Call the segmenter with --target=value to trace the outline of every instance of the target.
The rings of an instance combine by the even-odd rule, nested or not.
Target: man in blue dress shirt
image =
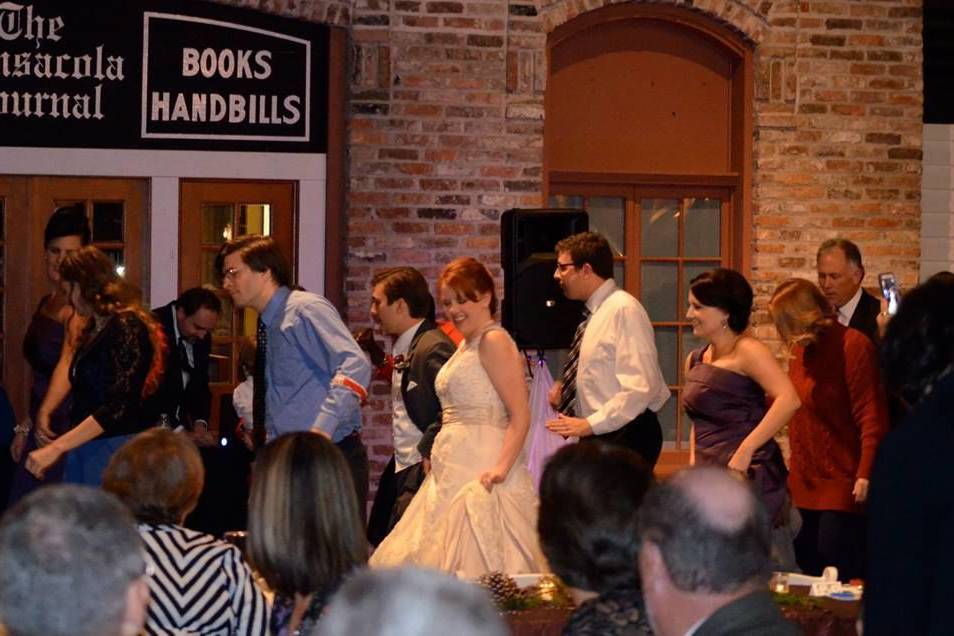
[[[297,431],[311,431],[329,437],[344,454],[351,468],[361,512],[363,517],[368,491],[368,464],[367,451],[360,437],[361,420],[360,405],[366,400],[371,374],[370,363],[342,321],[337,310],[328,300],[317,294],[293,289],[291,268],[272,237],[246,236],[226,243],[221,249],[217,261],[223,280],[223,286],[237,308],[250,307],[258,312],[266,335],[264,421],[266,439],[270,440],[282,434]]]

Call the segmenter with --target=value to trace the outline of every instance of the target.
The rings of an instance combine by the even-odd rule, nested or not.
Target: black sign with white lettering
[[[322,153],[327,151],[327,126],[329,27],[214,4],[179,0],[121,0],[89,2],[66,0],[0,1],[0,146],[272,151]]]

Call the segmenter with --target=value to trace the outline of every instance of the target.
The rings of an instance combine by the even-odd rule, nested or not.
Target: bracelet
[[[15,435],[29,433],[32,428],[32,424],[27,422],[23,422],[14,426],[13,430]]]

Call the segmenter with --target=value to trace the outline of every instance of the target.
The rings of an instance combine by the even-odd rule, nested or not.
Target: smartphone
[[[878,275],[883,297],[888,303],[888,314],[892,316],[896,314],[900,301],[900,294],[895,276],[892,272],[885,272]]]

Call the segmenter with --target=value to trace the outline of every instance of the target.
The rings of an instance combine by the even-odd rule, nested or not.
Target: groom
[[[394,357],[391,385],[394,454],[381,476],[369,519],[368,538],[372,545],[379,544],[399,520],[423,481],[429,466],[430,448],[439,427],[441,409],[434,386],[437,373],[454,352],[455,346],[435,322],[434,302],[422,273],[410,267],[397,267],[374,276],[370,312],[371,319],[380,325],[382,331],[394,338],[392,353]]]

